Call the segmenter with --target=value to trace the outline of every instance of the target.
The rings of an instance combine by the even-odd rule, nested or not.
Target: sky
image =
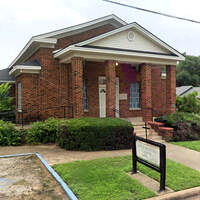
[[[114,14],[129,23],[134,22],[138,23],[158,37],[182,53],[186,52],[187,54],[199,56],[200,54],[200,24],[193,23],[165,17],[140,11],[133,9],[111,4],[101,0],[0,0],[0,69],[7,68],[32,36],[63,28],[92,20],[110,14]],[[200,1],[194,0],[167,0],[163,1],[159,0],[114,0],[119,2],[156,11],[163,12],[169,14],[192,19],[200,21],[200,14],[199,9],[200,5]]]

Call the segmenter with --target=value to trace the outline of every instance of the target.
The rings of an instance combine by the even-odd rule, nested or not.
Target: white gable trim
[[[11,64],[10,64],[8,68],[11,68],[23,55],[27,50],[33,43],[37,43],[38,45],[39,46],[35,49],[38,49],[40,47],[45,47],[54,48],[54,46],[57,42],[57,39],[54,38],[40,39],[31,38],[24,48],[21,51]],[[33,53],[35,52],[33,49]]]
[[[70,32],[81,30],[87,27],[93,26],[96,24],[111,20],[110,21],[110,23],[114,25],[118,28],[118,27],[123,26],[128,24],[115,15],[107,15],[109,16],[102,17],[88,22],[77,25],[59,30],[43,34],[32,37],[25,46],[14,60],[8,67],[9,68],[10,68],[17,63],[17,62],[30,47],[31,49],[31,45],[35,42],[38,43],[42,43],[42,44],[46,43],[47,44],[51,44],[55,45],[57,43],[57,39],[55,38],[48,38],[50,37],[54,37],[57,35],[69,32],[71,35],[72,33]],[[54,46],[50,46],[50,48],[54,48]],[[39,47],[43,47],[43,46],[39,45]],[[48,47],[46,46],[45,46],[44,47]],[[118,22],[118,26],[117,24]]]
[[[163,47],[173,53],[179,57],[179,59],[183,60],[186,58],[183,55],[173,48],[148,31],[135,22],[130,24],[129,24],[120,28],[114,30],[103,34],[90,39],[84,41],[76,44],[76,46],[82,46],[87,45],[93,42],[100,40],[104,38],[118,33],[126,30],[131,28],[135,28],[140,32],[144,34],[146,36],[153,41],[154,41],[162,47]]]
[[[54,31],[48,33],[35,36],[36,38],[41,39],[41,38],[54,37],[57,35],[63,34],[64,33],[71,32],[75,31],[79,29],[85,29],[83,28],[91,26],[110,20],[115,20],[110,23],[114,25],[114,26],[118,28],[119,27],[121,27],[115,23],[113,22],[115,21],[123,26],[127,25],[127,23],[115,15],[114,14],[110,14],[112,15],[105,16],[94,20],[77,25],[62,29]]]

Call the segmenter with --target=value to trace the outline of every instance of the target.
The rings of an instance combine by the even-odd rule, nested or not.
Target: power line
[[[176,16],[163,13],[150,10],[141,8],[134,6],[126,4],[120,3],[115,1],[107,0],[101,0],[109,3],[111,3],[116,4],[122,6],[132,8],[146,12],[149,12],[155,14],[161,15],[166,17],[175,18],[181,20],[187,21],[200,24],[200,21],[198,21],[186,18]]]

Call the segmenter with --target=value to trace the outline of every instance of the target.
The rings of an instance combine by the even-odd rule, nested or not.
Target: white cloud
[[[66,27],[77,24],[113,13],[117,15],[127,22],[131,22],[136,21],[165,41],[182,52],[186,51],[191,54],[200,55],[200,37],[199,39],[200,31],[200,25],[196,24],[168,18],[144,12],[107,3],[101,0],[0,0],[0,51],[1,59],[0,68],[4,68],[8,66],[30,38],[31,36]],[[188,1],[184,0],[169,0],[165,1],[155,0],[126,0],[126,3],[145,8],[183,17],[200,20],[200,11],[199,13],[200,2],[193,0]],[[124,0],[118,0],[124,3]]]

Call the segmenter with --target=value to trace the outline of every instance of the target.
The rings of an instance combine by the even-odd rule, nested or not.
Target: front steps
[[[126,120],[132,123],[132,124],[134,128],[134,132],[135,132],[137,136],[141,137],[146,138],[145,129],[143,127],[145,126],[145,122],[142,121],[142,117],[138,117],[134,118],[128,118],[124,119]],[[163,142],[162,137],[163,136],[159,136],[157,132],[155,132],[152,128],[152,136],[149,135],[149,130],[147,130],[147,139],[148,139],[159,142]]]

